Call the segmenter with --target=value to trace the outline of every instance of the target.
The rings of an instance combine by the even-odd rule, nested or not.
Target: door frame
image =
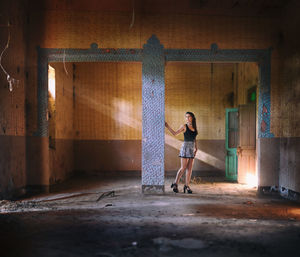
[[[120,62],[142,62],[142,102],[143,106],[142,121],[142,189],[143,193],[160,193],[164,192],[164,123],[165,90],[164,69],[165,62],[177,61],[184,62],[218,62],[229,63],[252,62],[257,62],[259,67],[258,108],[257,122],[258,128],[258,138],[269,138],[274,136],[270,131],[271,109],[270,87],[271,69],[271,48],[265,49],[219,49],[216,43],[211,44],[211,49],[165,49],[156,36],[152,35],[142,49],[128,49],[98,48],[97,43],[92,43],[89,49],[51,48],[37,48],[38,57],[37,84],[37,129],[32,135],[39,137],[48,137],[48,122],[46,118],[48,99],[48,64],[52,62],[111,62],[115,61]]]

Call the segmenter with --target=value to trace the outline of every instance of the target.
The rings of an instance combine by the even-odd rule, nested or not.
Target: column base
[[[165,190],[164,185],[142,185],[142,193],[145,194],[164,194],[165,192]]]

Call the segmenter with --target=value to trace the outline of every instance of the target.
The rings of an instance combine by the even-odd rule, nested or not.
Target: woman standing
[[[192,112],[186,112],[185,116],[186,124],[182,125],[176,132],[169,126],[167,122],[165,122],[165,127],[175,136],[183,132],[184,134],[184,141],[181,148],[179,156],[181,159],[181,166],[177,173],[174,183],[172,183],[171,187],[175,193],[178,193],[178,184],[183,174],[187,168],[185,183],[183,190],[188,193],[193,193],[189,186],[190,181],[191,177],[193,164],[195,155],[197,151],[196,139],[197,133],[198,135],[196,124],[196,118]]]

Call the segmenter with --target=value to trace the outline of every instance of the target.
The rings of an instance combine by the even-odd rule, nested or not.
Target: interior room
[[[300,139],[299,113],[300,93],[300,39],[298,34],[300,3],[295,0],[151,0],[59,0],[2,0],[0,4],[0,248],[1,256],[184,256],[239,256],[298,256],[300,249]]]

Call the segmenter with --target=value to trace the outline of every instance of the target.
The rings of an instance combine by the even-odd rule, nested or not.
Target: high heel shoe
[[[176,193],[180,192],[178,190],[178,185],[176,183],[172,183],[171,186],[172,189],[173,187],[173,191]]]
[[[193,191],[189,188],[191,187],[185,185],[184,188],[184,194],[187,190],[187,193],[192,194]]]

